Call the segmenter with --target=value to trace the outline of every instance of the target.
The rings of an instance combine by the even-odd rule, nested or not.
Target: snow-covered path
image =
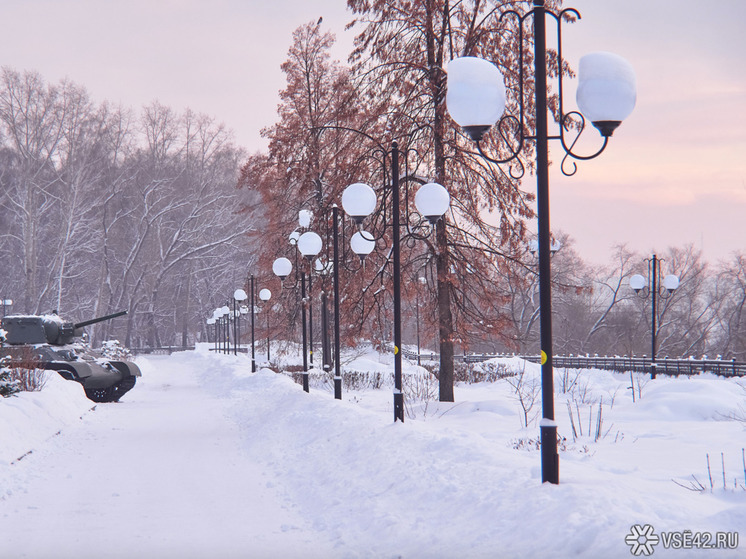
[[[269,487],[274,483],[259,469],[251,455],[243,451],[237,426],[226,417],[226,409],[234,403],[200,388],[195,371],[185,368],[176,375],[152,367],[121,403],[100,405],[12,467],[13,485],[23,487],[0,504],[0,556],[4,558],[148,558],[329,557],[329,548],[296,513],[288,509]]]
[[[521,411],[514,388],[506,380],[456,386],[456,403],[408,402],[416,418],[393,424],[391,388],[345,391],[341,402],[318,385],[307,395],[288,376],[264,370],[252,374],[246,356],[217,355],[201,350],[138,360],[144,376],[120,404],[99,404],[93,412],[78,385],[54,377],[43,391],[0,400],[0,559],[110,559],[295,558],[356,559],[626,558],[633,556],[627,538],[633,526],[655,528],[655,534],[727,533],[737,538],[729,549],[655,549],[655,557],[742,558],[744,545],[737,537],[746,527],[745,382],[705,376],[689,379],[661,379],[648,383],[635,403],[626,390],[630,377],[601,371],[576,371],[578,392],[556,394],[558,402],[569,403],[579,429],[581,415],[586,431],[573,441],[569,413],[556,416],[565,440],[561,453],[561,485],[541,484],[535,425],[521,428]],[[386,370],[390,356],[371,354],[353,360],[360,371]],[[712,458],[715,487],[696,493],[674,483],[709,479],[704,460]],[[503,363],[536,379],[541,369],[517,359]],[[603,400],[604,436],[596,442],[590,434]]]

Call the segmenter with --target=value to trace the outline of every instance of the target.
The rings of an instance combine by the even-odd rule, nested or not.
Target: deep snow
[[[407,421],[393,424],[391,387],[345,392],[343,402],[334,401],[328,388],[317,384],[308,395],[288,377],[265,369],[253,374],[246,356],[214,355],[203,349],[165,357],[137,358],[144,375],[119,404],[91,404],[76,384],[51,375],[43,392],[0,400],[0,557],[78,557],[200,558],[205,557],[459,557],[633,557],[625,540],[633,525],[651,525],[656,533],[680,531],[737,532],[746,538],[746,482],[741,452],[746,444],[746,381],[704,376],[691,379],[660,378],[643,385],[641,399],[632,403],[628,376],[599,371],[567,372],[575,384],[572,393],[556,395],[556,420],[566,441],[560,454],[560,486],[541,485],[540,452],[536,450],[538,398],[525,429],[521,425],[522,411],[509,381],[456,386],[456,404],[409,401]],[[739,550],[691,550],[654,548],[655,557],[740,557],[746,545],[742,540]],[[390,370],[390,357],[369,353],[348,364],[349,370]],[[529,386],[540,372],[537,366],[513,359],[501,362],[515,373],[524,370]],[[569,400],[584,433],[574,442],[565,401]],[[595,431],[599,401],[603,412],[602,438],[596,443],[587,433]],[[689,486],[693,475],[707,487],[703,492],[688,491],[671,480]],[[408,366],[406,382],[414,382],[421,370]],[[714,486],[711,492],[705,456],[709,453]],[[721,452],[724,456],[727,489],[723,490]],[[558,389],[564,371],[556,371]]]

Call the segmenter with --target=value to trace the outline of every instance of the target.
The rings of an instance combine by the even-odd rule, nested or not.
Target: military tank
[[[142,376],[139,367],[133,362],[106,359],[102,354],[75,340],[84,336],[84,327],[124,315],[127,311],[116,313],[77,323],[65,321],[56,314],[44,315],[17,315],[4,317],[0,322],[4,339],[0,356],[5,359],[5,366],[13,368],[54,370],[64,378],[81,383],[87,397],[94,402],[115,402],[135,386],[137,377]]]

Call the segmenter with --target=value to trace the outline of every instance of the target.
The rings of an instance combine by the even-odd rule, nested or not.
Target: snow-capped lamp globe
[[[345,213],[353,219],[358,225],[362,223],[363,219],[371,214],[375,209],[377,202],[375,191],[368,185],[364,183],[354,183],[345,188],[342,195],[342,205]]]
[[[415,205],[419,213],[427,218],[428,221],[433,225],[440,220],[447,210],[450,204],[450,196],[447,190],[442,185],[432,182],[423,185],[418,190],[415,196]]]
[[[260,300],[261,300],[265,302],[269,301],[271,298],[271,292],[269,289],[263,288],[265,289],[260,290],[259,295]]]
[[[357,232],[351,237],[350,244],[352,251],[359,256],[361,263],[375,248],[375,241],[372,235],[368,231],[362,230]]]
[[[595,52],[584,56],[579,60],[578,75],[578,86],[576,94],[577,105],[585,118],[589,119],[604,137],[611,137],[614,131],[632,112],[636,103],[636,78],[634,70],[627,60],[611,52]]]
[[[281,257],[276,259],[273,263],[272,269],[274,274],[279,277],[283,281],[292,271],[292,264],[289,259],[284,257]]]
[[[663,286],[668,292],[670,294],[678,288],[680,284],[680,279],[675,275],[671,274],[666,276],[663,280]]]
[[[497,67],[489,61],[475,57],[461,57],[450,61],[447,67],[447,88],[446,101],[447,109],[451,117],[475,142],[479,142],[483,136],[501,117],[505,110],[506,92],[503,75]]]
[[[321,252],[322,246],[323,245],[321,237],[316,232],[309,231],[302,234],[298,239],[297,246],[302,255],[310,260]]]
[[[234,300],[238,302],[242,302],[247,300],[248,299],[248,295],[246,293],[243,289],[237,289],[234,293]]]
[[[301,235],[301,233],[296,230],[292,232],[289,236],[289,242],[292,246],[296,246],[297,242]]]
[[[318,274],[323,276],[327,276],[333,272],[334,266],[331,261],[325,261],[320,258],[317,258],[314,264],[314,269]]]
[[[630,278],[629,283],[630,287],[637,293],[643,290],[646,286],[646,280],[643,276],[639,274],[635,274]]]
[[[636,78],[632,66],[623,57],[607,52],[595,52],[584,56],[579,60],[576,100],[581,113],[597,128],[603,137],[610,137],[615,129],[631,114],[636,102]],[[448,65],[448,85],[446,99],[447,109],[452,119],[476,142],[500,119],[504,112],[506,103],[506,92],[503,75],[495,65],[486,60],[473,57],[463,57],[452,60]]]
[[[309,228],[311,223],[312,217],[312,211],[303,209],[299,211],[299,217],[298,219],[300,227],[305,228],[305,229]]]

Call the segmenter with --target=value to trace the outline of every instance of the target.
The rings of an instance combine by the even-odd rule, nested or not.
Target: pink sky
[[[638,75],[638,100],[636,110],[616,132],[607,151],[596,160],[579,163],[578,173],[570,179],[558,174],[559,148],[551,151],[557,160],[551,175],[551,227],[570,233],[581,256],[592,262],[605,262],[611,245],[625,241],[631,249],[646,253],[693,242],[713,262],[746,247],[746,33],[741,30],[746,19],[746,1],[724,0],[710,4],[694,0],[581,0],[565,2],[580,11],[583,19],[563,30],[565,56],[575,68],[580,55],[595,50],[610,50],[630,60]],[[87,87],[95,101],[111,100],[136,109],[156,99],[178,110],[188,107],[213,116],[234,130],[237,142],[252,151],[264,148],[258,130],[274,123],[278,92],[285,84],[279,66],[285,58],[293,28],[323,16],[325,27],[339,36],[339,58],[344,58],[353,38],[342,29],[349,18],[344,0],[65,0],[4,0],[0,6],[0,17],[6,24],[0,36],[0,64],[19,69],[36,69],[50,82],[66,77]],[[574,109],[574,86],[569,85],[566,106]],[[523,180],[527,191],[535,188],[533,176]]]

